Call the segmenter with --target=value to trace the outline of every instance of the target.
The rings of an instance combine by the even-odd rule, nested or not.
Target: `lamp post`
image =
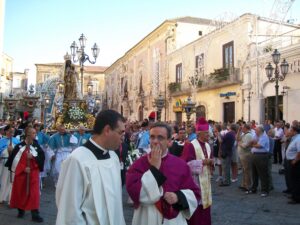
[[[196,103],[192,101],[190,95],[187,100],[188,101],[184,101],[184,104],[183,102],[182,107],[186,114],[187,120],[187,127],[191,126],[190,125],[190,118],[192,114],[194,111]]]
[[[44,116],[43,121],[44,127],[46,127],[46,123],[47,113],[48,108],[50,104],[50,100],[51,100],[49,95],[47,94],[46,94],[43,100],[44,108]]]
[[[94,58],[94,61],[91,61],[88,55],[85,53],[86,41],[87,40],[83,33],[80,37],[79,40],[79,45],[80,43],[79,49],[75,41],[74,40],[70,47],[72,59],[74,63],[79,62],[81,75],[81,92],[83,97],[83,70],[84,64],[87,60],[88,61],[92,64],[95,64],[100,51],[100,50],[97,44],[95,43],[91,49],[92,50],[92,54]],[[77,54],[77,58],[76,60],[76,56]]]
[[[279,119],[279,113],[278,98],[279,84],[278,86],[279,81],[283,81],[284,80],[286,75],[288,72],[289,65],[286,61],[285,58],[280,65],[280,72],[279,70],[279,66],[278,66],[280,59],[280,54],[278,50],[276,48],[272,54],[272,58],[273,62],[275,65],[275,71],[270,62],[268,64],[265,69],[267,77],[270,82],[275,82],[275,121],[278,121]],[[274,72],[274,78],[273,75],[273,70]],[[280,73],[281,70],[281,75]]]
[[[165,100],[163,96],[161,95],[159,95],[154,101],[154,107],[157,107],[157,120],[160,121],[161,121],[161,114],[162,110],[165,106]]]

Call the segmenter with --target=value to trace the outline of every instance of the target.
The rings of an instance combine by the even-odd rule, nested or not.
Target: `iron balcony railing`
[[[235,84],[239,84],[243,82],[242,81],[240,73],[240,69],[234,68],[227,70],[227,73],[222,74],[221,70],[215,70],[215,72],[208,75],[205,75],[201,78],[196,81],[198,82],[191,82],[187,80],[179,83],[175,86],[178,88],[169,89],[169,92],[171,96],[178,96],[184,94],[188,94],[192,92],[194,90],[203,90],[214,89],[218,88]],[[219,74],[217,73],[220,72]],[[189,79],[192,80],[194,79]]]

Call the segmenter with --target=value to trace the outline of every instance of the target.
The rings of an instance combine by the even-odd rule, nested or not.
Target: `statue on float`
[[[53,124],[52,129],[56,129],[58,127],[63,123],[66,129],[74,130],[78,129],[81,124],[89,129],[92,129],[95,121],[95,118],[91,110],[87,105],[86,101],[83,97],[80,91],[78,79],[78,74],[75,67],[72,63],[70,58],[68,54],[65,57],[65,62],[63,68],[63,77],[60,79],[61,83],[58,87],[54,100],[54,109],[52,110],[55,122]]]

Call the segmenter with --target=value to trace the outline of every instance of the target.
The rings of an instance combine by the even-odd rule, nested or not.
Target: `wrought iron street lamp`
[[[182,105],[182,107],[186,114],[187,120],[187,125],[189,128],[190,124],[190,118],[194,111],[196,103],[192,101],[190,95],[187,100],[188,101],[184,101]]]
[[[159,95],[154,101],[154,105],[153,103],[154,107],[158,108],[157,109],[157,120],[160,121],[161,121],[161,114],[162,110],[165,106],[165,100],[163,96],[161,95]]]
[[[43,117],[40,119],[42,120],[45,127],[46,127],[46,123],[47,113],[48,108],[50,105],[50,100],[51,102],[50,96],[47,94],[48,93],[43,91],[41,94],[42,94],[42,103]]]
[[[280,59],[280,54],[278,50],[276,49],[275,49],[272,55],[272,59],[274,64],[275,64],[275,72],[273,66],[269,62],[265,69],[267,77],[270,82],[275,82],[275,121],[278,121],[279,119],[279,111],[278,100],[279,84],[278,86],[279,81],[283,81],[284,80],[286,75],[288,72],[289,65],[286,61],[285,58],[280,65],[280,71],[278,66]],[[273,75],[273,70],[274,72],[274,78]],[[280,73],[281,71],[281,75]]]
[[[100,51],[100,49],[96,43],[95,43],[91,49],[92,50],[92,54],[94,58],[94,61],[90,60],[89,56],[85,53],[86,41],[87,40],[83,33],[80,37],[79,40],[79,46],[80,44],[79,48],[74,40],[70,47],[72,59],[74,63],[79,62],[81,75],[81,92],[83,96],[83,70],[84,64],[87,60],[88,61],[92,64],[95,64]],[[77,55],[77,59],[76,57]]]

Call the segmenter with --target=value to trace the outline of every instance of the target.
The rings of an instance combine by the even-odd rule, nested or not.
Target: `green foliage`
[[[212,73],[210,73],[210,78],[215,81],[218,82],[220,82],[228,80],[230,74],[229,73],[229,69],[227,68],[222,68],[218,69],[214,69],[214,72]]]
[[[180,83],[176,82],[171,82],[173,83],[169,83],[168,88],[171,93],[175,92],[180,90],[181,86]]]
[[[265,54],[266,53],[267,53],[272,51],[273,49],[271,45],[266,46],[263,50]]]

